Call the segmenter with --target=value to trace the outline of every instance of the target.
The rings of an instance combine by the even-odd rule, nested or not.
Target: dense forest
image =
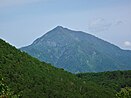
[[[26,53],[21,51],[10,45],[1,39],[0,40],[0,98],[52,98],[118,98],[116,97],[121,98],[123,97],[119,97],[123,94],[123,89],[127,91],[127,95],[128,97],[130,93],[131,79],[131,71],[118,71],[112,72],[96,73],[92,73],[78,74],[76,75],[68,72],[63,69],[59,69],[52,66],[51,65],[44,62],[41,62],[35,58],[32,57]]]
[[[108,88],[112,89],[113,92],[117,92],[121,90],[121,88],[130,87],[131,87],[131,70],[127,70],[129,71],[110,71],[106,72],[92,73],[83,73],[77,74],[78,77],[82,79],[83,79],[83,81],[93,82],[101,86],[101,87]]]

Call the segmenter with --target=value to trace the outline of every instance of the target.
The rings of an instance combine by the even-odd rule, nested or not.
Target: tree
[[[121,91],[116,94],[117,98],[131,98],[131,87],[124,87],[126,88],[122,88]]]
[[[19,96],[12,93],[14,92],[10,91],[9,87],[6,85],[5,84],[3,80],[4,79],[0,77],[0,98],[19,98]]]

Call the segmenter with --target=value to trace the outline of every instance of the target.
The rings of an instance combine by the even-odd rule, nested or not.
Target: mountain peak
[[[55,27],[59,29],[64,29],[64,27],[60,26]]]
[[[60,30],[64,30],[65,28],[61,26],[58,26],[54,29]]]

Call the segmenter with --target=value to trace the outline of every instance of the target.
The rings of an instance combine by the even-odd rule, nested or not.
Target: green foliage
[[[17,95],[12,92],[7,85],[5,85],[3,78],[0,77],[0,98],[19,98],[20,96],[21,95]]]
[[[131,87],[131,70],[128,71],[116,71],[108,72],[92,73],[83,73],[77,74],[77,76],[85,81],[88,81],[86,82],[90,81],[95,83],[101,86],[102,87],[109,89],[113,90],[111,91],[115,93],[121,90],[121,88],[127,87],[125,86]]]
[[[81,79],[70,73],[63,70],[64,69],[59,69],[54,67],[49,64],[42,62],[41,62],[35,58],[32,57],[25,53],[20,51],[6,43],[2,40],[0,38],[0,77],[1,75],[4,79],[4,84],[8,84],[8,86],[13,92],[13,94],[21,95],[22,98],[115,98],[115,94],[111,92],[111,90],[101,87],[95,83],[86,81],[84,81]]]
[[[116,94],[117,98],[131,98],[131,88],[129,87],[124,87],[126,88],[122,88],[121,91]]]
[[[3,79],[4,78],[0,78],[0,98],[2,98],[10,95],[8,87],[4,84],[2,83]]]

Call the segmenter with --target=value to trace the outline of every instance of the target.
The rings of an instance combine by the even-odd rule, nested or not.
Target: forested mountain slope
[[[127,70],[129,71],[116,71],[106,72],[92,73],[83,73],[77,74],[77,76],[85,81],[89,81],[88,82],[90,81],[95,83],[105,88],[110,88],[116,92],[120,91],[121,88],[127,87],[131,87],[131,70]]]
[[[15,93],[13,94],[19,95],[23,98],[115,98],[115,96],[114,92],[111,91],[111,89],[107,89],[96,84],[96,83],[85,81],[77,77],[77,76],[63,70],[64,69],[59,69],[54,67],[49,64],[42,62],[32,57],[25,53],[18,50],[14,47],[10,45],[1,39],[0,40],[0,78],[1,76],[4,80],[4,83]]]

